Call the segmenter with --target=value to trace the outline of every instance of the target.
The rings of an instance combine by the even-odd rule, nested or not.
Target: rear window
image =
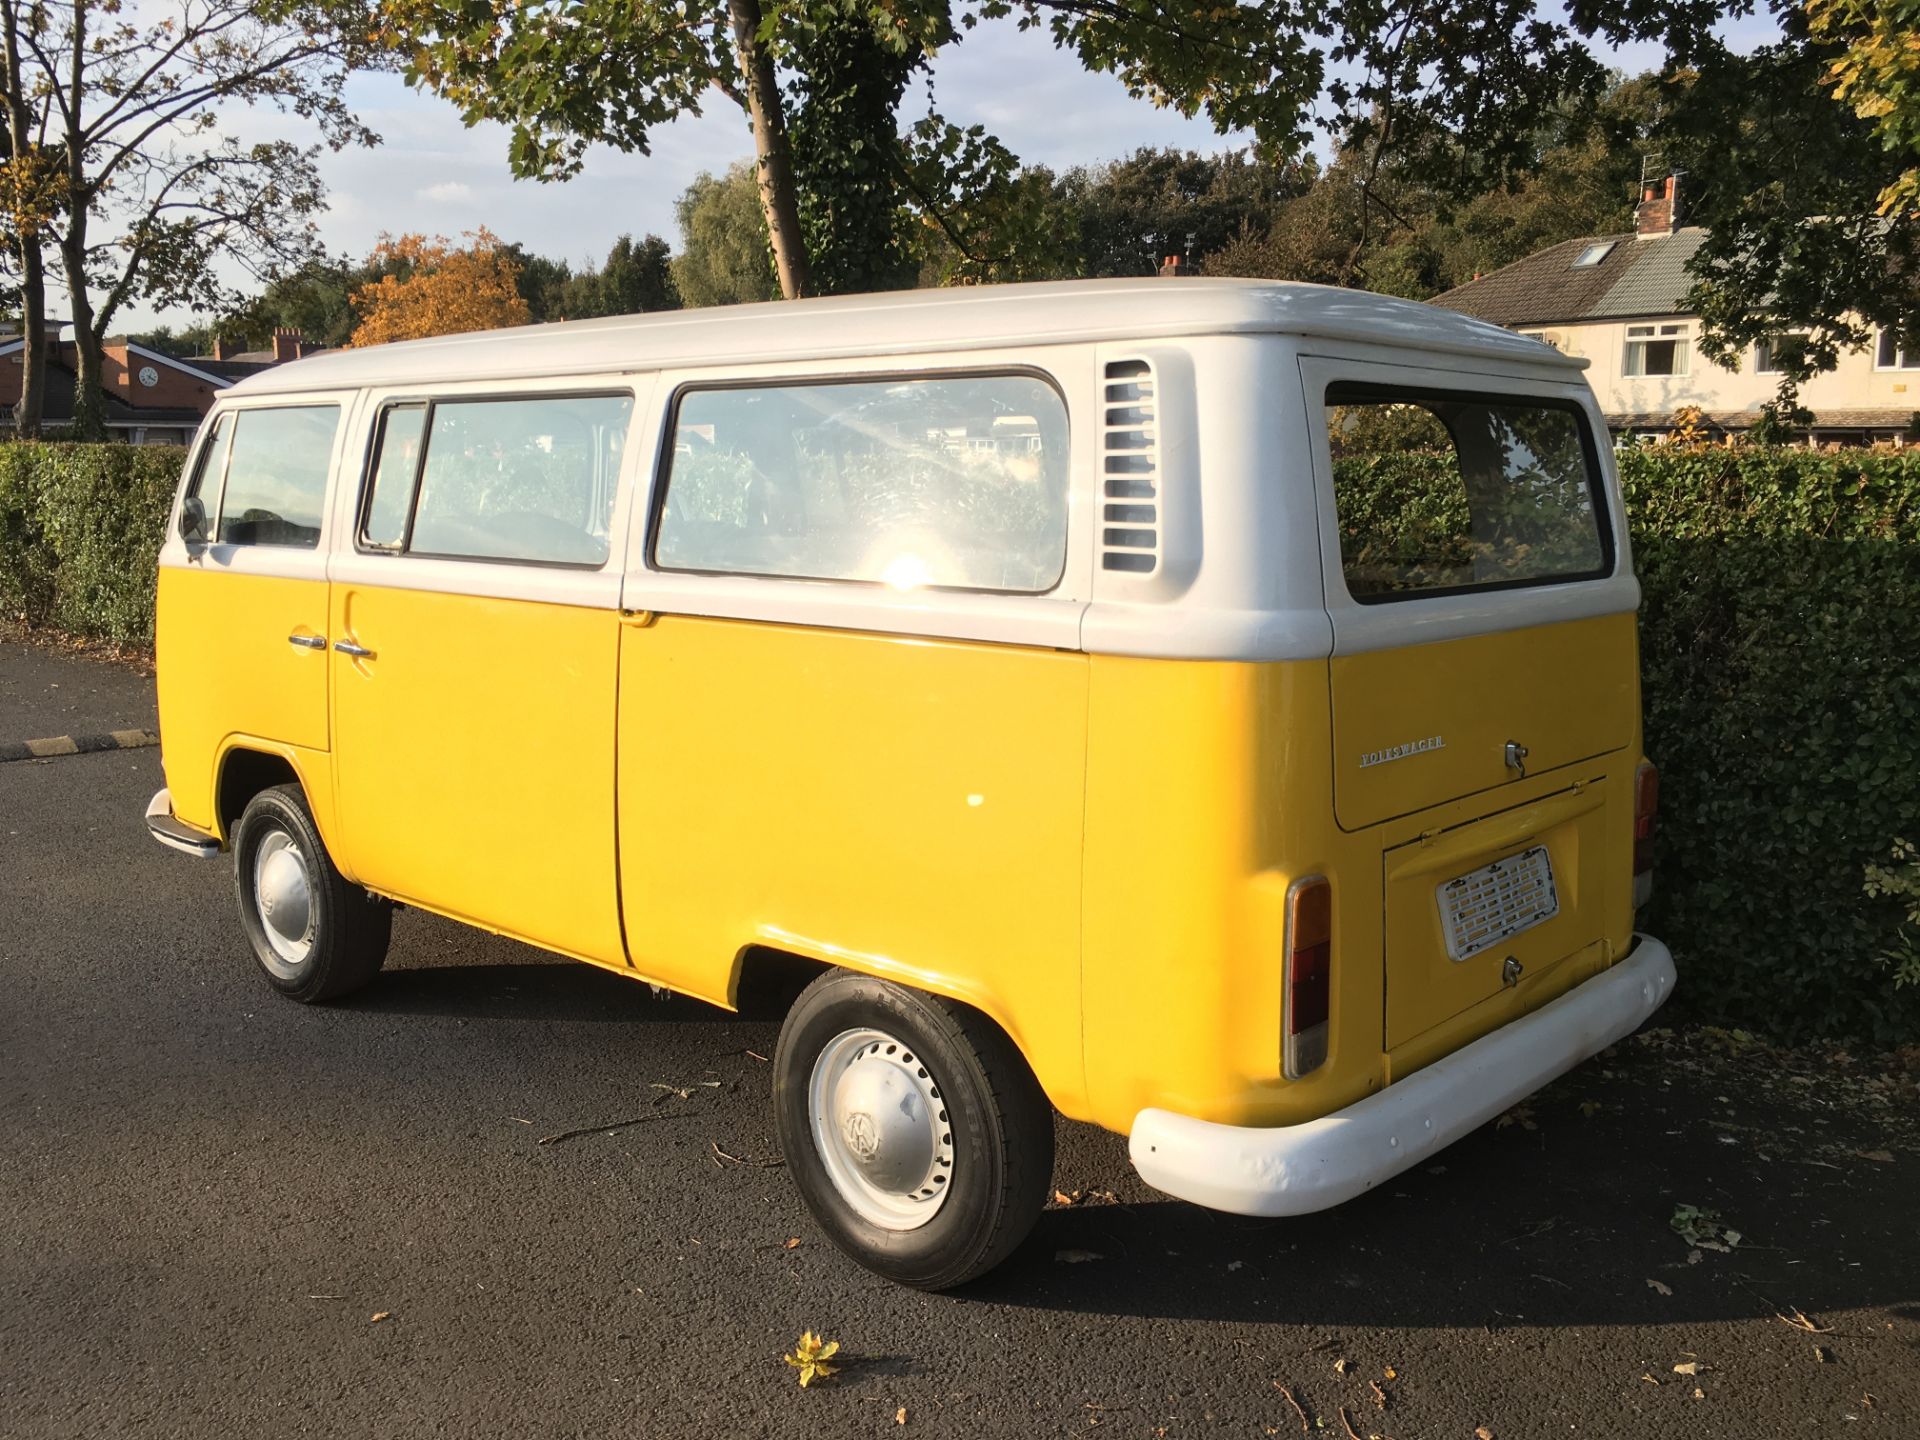
[[[1600,578],[1612,571],[1613,551],[1594,445],[1582,412],[1572,403],[1347,384],[1328,387],[1326,409],[1344,578],[1350,595],[1364,603]]]
[[[654,560],[661,569],[1025,593],[1046,592],[1062,577],[1067,539],[1067,415],[1053,386],[1031,374],[1006,374],[810,383],[690,390],[678,401],[670,465],[655,535]]]

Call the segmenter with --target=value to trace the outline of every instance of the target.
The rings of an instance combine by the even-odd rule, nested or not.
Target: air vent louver
[[[1142,574],[1152,574],[1159,562],[1159,466],[1156,419],[1156,386],[1152,366],[1143,359],[1113,360],[1105,366],[1102,440],[1103,488],[1100,539],[1101,566],[1106,570]]]

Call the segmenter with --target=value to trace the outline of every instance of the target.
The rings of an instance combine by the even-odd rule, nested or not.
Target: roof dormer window
[[[1599,265],[1615,247],[1616,241],[1605,241],[1587,245],[1572,262],[1571,268],[1591,268]]]

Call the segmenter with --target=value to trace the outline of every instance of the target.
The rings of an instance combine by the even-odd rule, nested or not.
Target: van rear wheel
[[[867,1268],[900,1283],[934,1291],[958,1286],[1001,1263],[1029,1233],[1046,1200],[1053,1162],[1052,1109],[1021,1055],[1000,1029],[972,1008],[850,971],[835,970],[808,986],[785,1019],[774,1059],[775,1121],[787,1166],[816,1221],[840,1249]]]
[[[390,940],[392,905],[348,881],[333,864],[298,785],[282,785],[258,792],[248,804],[235,828],[232,846],[241,919],[263,977],[279,992],[305,1004],[334,999],[366,986],[382,968]]]

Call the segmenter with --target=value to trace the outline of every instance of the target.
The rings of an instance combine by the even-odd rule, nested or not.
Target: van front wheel
[[[241,920],[264,978],[279,992],[305,1004],[329,1000],[365,986],[379,972],[389,946],[392,906],[348,881],[333,864],[298,786],[286,784],[261,791],[248,803],[232,835]]]
[[[775,1121],[787,1165],[815,1219],[841,1249],[867,1268],[898,1282],[931,1291],[957,1286],[1000,1264],[1029,1233],[1046,1199],[1053,1158],[1052,1110],[1021,1055],[998,1027],[972,1008],[854,972],[835,970],[814,981],[799,998],[783,1025],[774,1060]]]

